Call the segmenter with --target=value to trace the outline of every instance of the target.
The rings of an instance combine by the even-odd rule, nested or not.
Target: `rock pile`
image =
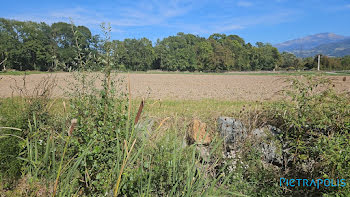
[[[217,121],[218,125],[218,129],[221,135],[224,139],[224,141],[226,144],[230,144],[243,139],[246,137],[247,131],[246,129],[240,121],[229,117],[219,117]]]
[[[240,121],[233,118],[227,117],[219,117],[217,121],[218,126],[218,130],[221,136],[224,137],[224,141],[226,146],[226,151],[237,150],[238,145],[242,144],[246,140],[251,140],[255,142],[254,145],[262,154],[262,160],[267,163],[271,163],[282,167],[283,161],[283,150],[282,152],[283,142],[279,139],[279,134],[281,134],[281,131],[275,127],[270,125],[260,128],[255,129],[248,133],[247,130]]]
[[[248,131],[241,121],[235,119],[230,117],[219,117],[217,120],[218,131],[223,140],[225,148],[223,155],[231,155],[232,151],[234,153],[239,150],[241,145],[247,140],[251,140],[253,148],[258,149],[262,154],[261,158],[263,162],[274,165],[279,166],[283,166],[285,162],[289,161],[284,158],[288,153],[286,149],[286,145],[280,137],[280,134],[282,134],[281,130],[273,126],[269,125],[259,128]],[[202,158],[206,161],[210,161],[209,150],[209,144],[211,143],[213,134],[207,130],[207,125],[199,120],[198,119],[194,119],[189,126],[186,137],[186,141],[188,145],[195,144],[198,151]]]

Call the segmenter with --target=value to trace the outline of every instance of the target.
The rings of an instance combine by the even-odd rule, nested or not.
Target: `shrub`
[[[348,147],[350,135],[349,134],[350,112],[350,98],[346,95],[338,94],[333,90],[334,85],[326,78],[319,76],[300,77],[291,79],[291,87],[285,91],[287,97],[284,102],[277,103],[269,107],[267,111],[267,117],[270,117],[269,123],[278,127],[283,131],[282,138],[286,144],[291,161],[284,171],[286,177],[315,179],[320,178],[341,179],[345,179],[349,178],[350,172],[350,157],[348,157],[350,150]],[[300,194],[311,193],[317,194],[321,192],[326,193],[339,192],[340,195],[349,192],[348,189],[340,187],[324,187],[319,190],[311,190],[301,187],[294,190],[300,190]]]
[[[0,127],[11,127],[20,128],[15,130],[11,129],[0,129],[0,148],[0,163],[2,167],[0,170],[0,178],[10,181],[8,186],[10,187],[15,180],[19,178],[23,164],[23,160],[19,160],[18,156],[22,151],[25,145],[20,138],[26,139],[30,134],[28,123],[33,124],[34,120],[33,117],[35,117],[35,121],[43,127],[51,128],[55,125],[54,115],[49,112],[49,103],[51,95],[51,90],[56,85],[55,80],[49,77],[42,79],[34,89],[33,91],[29,91],[26,86],[25,77],[24,75],[23,81],[23,85],[13,87],[14,91],[17,91],[22,97],[2,99],[0,103]],[[48,134],[42,133],[36,135],[39,135],[45,139]],[[21,138],[9,137],[11,135],[20,137]]]

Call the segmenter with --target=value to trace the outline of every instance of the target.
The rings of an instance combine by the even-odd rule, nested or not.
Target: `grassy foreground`
[[[78,120],[78,131],[73,131],[73,138],[66,134],[68,122],[74,107],[73,101],[66,99],[56,99],[40,100],[17,97],[0,99],[1,122],[0,126],[2,146],[0,148],[3,168],[0,175],[1,186],[0,191],[7,196],[28,195],[53,195],[54,190],[59,196],[82,195],[101,195],[108,191],[111,195],[115,192],[129,196],[170,195],[187,195],[191,196],[212,195],[225,195],[244,196],[237,187],[248,187],[248,185],[231,186],[227,184],[233,173],[226,172],[226,179],[219,172],[224,173],[226,167],[222,166],[217,175],[208,177],[209,166],[205,166],[194,146],[183,148],[183,138],[188,124],[193,117],[198,117],[205,121],[211,122],[224,109],[227,115],[247,104],[243,102],[222,102],[213,100],[191,101],[165,101],[147,100],[140,123],[143,123],[150,119],[156,121],[150,130],[129,128],[125,125],[119,127],[126,127],[127,133],[95,134],[80,152],[74,138],[84,140],[88,128],[81,124],[82,119]],[[111,136],[129,139],[114,147],[119,149],[112,158],[116,159],[106,169],[101,162],[112,156],[108,153],[102,153],[100,149],[109,149],[104,145],[100,146],[94,141],[99,139],[99,143],[108,143],[105,138],[113,140]],[[81,171],[89,173],[90,178],[82,186],[78,180],[84,177],[75,176]],[[91,161],[96,162],[96,166],[88,167],[81,163],[90,157],[94,157]],[[130,111],[137,111],[140,100],[132,100]],[[128,119],[125,115],[128,123],[135,118],[133,112]],[[216,145],[212,152],[220,152],[221,147]],[[98,176],[106,177],[106,183],[101,180]],[[104,122],[99,128],[107,127]],[[86,124],[95,125],[95,121]],[[12,131],[8,132],[9,127],[13,127]],[[122,109],[121,113],[129,113]],[[214,143],[220,144],[220,139]],[[89,115],[84,117],[91,119]],[[138,149],[133,151],[134,146]],[[121,185],[116,187],[116,183]]]
[[[292,188],[279,184],[279,177],[293,178],[298,177],[312,179],[348,179],[350,175],[350,147],[349,134],[350,126],[349,113],[350,99],[345,95],[336,95],[323,79],[316,80],[307,77],[304,81],[293,81],[294,88],[286,92],[286,101],[266,102],[223,101],[206,99],[194,101],[178,100],[146,100],[138,126],[134,124],[141,99],[131,100],[127,94],[118,96],[106,95],[105,91],[90,93],[81,86],[74,86],[80,91],[66,99],[52,99],[47,95],[31,98],[20,97],[0,99],[0,161],[2,167],[0,171],[0,192],[7,196],[162,196],[235,196],[336,195],[341,196],[349,194],[349,187],[298,187]],[[256,149],[255,142],[248,140],[239,145],[240,149],[228,158],[223,153],[225,149],[221,136],[217,134],[216,119],[220,116],[230,116],[242,121],[249,131],[265,124],[272,124],[284,131],[282,138],[291,144],[289,150],[293,159],[286,168],[273,166],[262,161],[260,150]],[[184,138],[188,125],[194,117],[208,124],[208,130],[214,133],[212,142],[208,145],[210,162],[203,159],[197,145],[184,146]],[[305,172],[304,165],[310,166]]]

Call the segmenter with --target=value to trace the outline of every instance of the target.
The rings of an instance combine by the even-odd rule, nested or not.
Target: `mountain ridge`
[[[294,54],[299,57],[304,57],[313,56],[320,53],[325,55],[334,56],[339,56],[350,55],[350,45],[349,43],[350,37],[327,32],[328,33],[321,33],[307,36],[287,41],[273,45],[281,52],[289,52]]]

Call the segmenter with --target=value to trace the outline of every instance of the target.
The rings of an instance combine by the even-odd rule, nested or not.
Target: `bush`
[[[348,96],[335,93],[333,86],[328,79],[318,76],[310,76],[306,77],[302,76],[291,80],[291,87],[285,91],[287,96],[285,102],[278,103],[271,106],[267,111],[267,117],[270,117],[269,123],[278,127],[283,131],[282,138],[286,144],[291,161],[284,170],[285,177],[294,178],[301,178],[316,179],[320,178],[339,179],[348,179],[350,174],[350,149],[348,148],[350,136],[349,134],[350,112],[350,100]],[[349,192],[349,189],[340,187],[324,187],[317,191],[302,187],[300,188],[292,188],[295,195],[298,189],[300,194],[311,193],[332,193],[345,194]]]
[[[18,90],[21,95],[26,97],[19,97],[6,99],[2,99],[0,103],[0,161],[2,167],[0,170],[0,179],[5,179],[6,187],[11,187],[14,182],[20,177],[22,168],[24,161],[17,158],[22,152],[25,145],[22,139],[29,137],[30,138],[32,134],[29,130],[29,124],[33,124],[35,122],[39,124],[44,128],[53,128],[55,124],[54,115],[49,112],[49,105],[51,90],[54,87],[55,83],[54,79],[44,78],[32,92],[27,91],[26,85],[14,87],[17,92]],[[45,139],[48,133],[40,133],[38,135]],[[13,127],[18,129],[5,129],[1,127]],[[25,85],[25,75],[23,79]]]

